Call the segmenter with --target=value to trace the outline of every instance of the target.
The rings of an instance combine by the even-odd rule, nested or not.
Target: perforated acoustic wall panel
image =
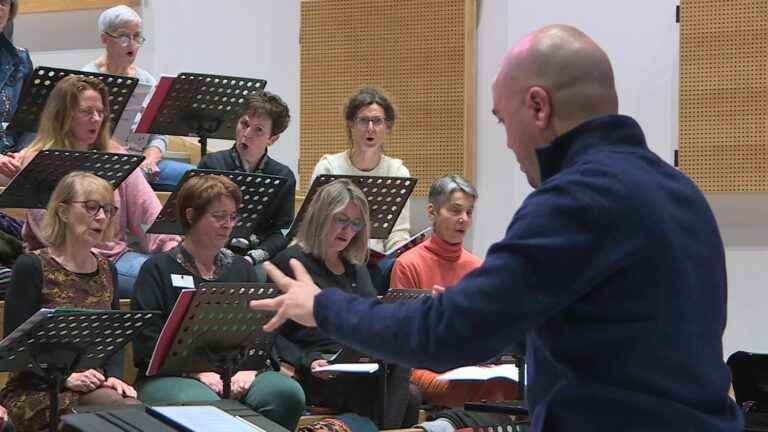
[[[462,174],[473,180],[475,160],[474,142],[475,88],[475,30],[476,0],[304,0],[301,5],[301,120],[299,169],[301,190],[306,193],[313,168],[322,155],[343,151],[349,147],[343,115],[343,108],[347,98],[360,86],[371,85],[384,89],[396,105],[397,117],[392,133],[385,145],[386,154],[403,160],[413,176],[420,179],[414,194],[424,196],[433,178],[448,174]]]
[[[768,84],[768,0],[681,0],[680,79],[680,126],[679,167],[706,192],[743,192],[768,191]]]

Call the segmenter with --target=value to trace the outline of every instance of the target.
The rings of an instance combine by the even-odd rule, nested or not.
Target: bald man
[[[493,86],[494,114],[505,127],[508,145],[535,191],[528,196],[512,220],[503,239],[491,246],[481,267],[444,292],[418,302],[386,304],[349,295],[337,289],[318,290],[297,262],[292,264],[299,280],[288,279],[272,267],[267,271],[286,294],[272,301],[252,302],[253,308],[278,310],[266,329],[274,329],[287,318],[320,329],[340,342],[404,365],[441,370],[484,361],[516,342],[526,340],[528,364],[528,401],[532,416],[532,431],[560,432],[567,431],[742,431],[744,421],[734,401],[728,397],[729,373],[723,361],[721,340],[726,320],[726,282],[724,252],[715,219],[700,191],[687,177],[649,151],[638,123],[619,114],[611,63],[602,49],[579,30],[565,26],[550,26],[532,33],[508,51]]]

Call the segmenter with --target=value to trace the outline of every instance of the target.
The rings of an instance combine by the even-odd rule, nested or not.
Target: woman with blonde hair
[[[43,225],[49,246],[21,256],[16,262],[11,286],[7,294],[4,321],[4,331],[7,336],[41,308],[70,308],[104,310],[119,310],[119,298],[117,294],[117,273],[114,264],[100,255],[94,247],[110,240],[117,210],[112,187],[103,179],[89,173],[75,172],[66,176],[59,182],[50,199]],[[135,390],[120,379],[122,372],[122,353],[118,353],[106,362],[103,370],[89,369],[72,373],[66,379],[59,398],[61,414],[71,413],[73,407],[79,405],[116,405],[137,403]],[[12,373],[6,386],[0,393],[0,403],[7,407],[11,419],[18,431],[36,431],[47,427],[49,409],[47,383],[31,372]]]
[[[272,262],[286,274],[294,276],[288,261],[295,258],[302,263],[318,287],[323,288],[335,287],[351,293],[372,297],[376,295],[366,264],[368,255],[369,221],[368,203],[363,193],[348,179],[339,179],[323,187],[312,200],[292,245],[276,256]],[[280,329],[275,342],[276,351],[283,372],[299,381],[304,389],[308,403],[373,417],[377,407],[381,406],[376,379],[374,375],[342,374],[332,377],[317,369],[328,365],[327,358],[342,350],[341,345],[315,328],[306,327],[289,320]],[[410,369],[394,365],[387,376],[388,389],[384,412],[380,413],[378,426],[383,429],[397,428],[414,424],[418,413],[418,397],[410,395],[408,382]]]
[[[49,96],[41,118],[38,136],[24,153],[24,163],[28,163],[39,151],[46,149],[58,149],[125,153],[119,146],[110,141],[109,111],[107,87],[99,80],[89,77],[71,75],[60,80]],[[147,258],[146,254],[132,251],[127,244],[127,236],[132,235],[148,253],[160,252],[174,247],[180,241],[177,236],[145,234],[144,227],[152,223],[161,209],[161,203],[138,168],[130,174],[115,191],[115,203],[119,209],[115,217],[115,230],[113,239],[101,243],[97,246],[100,254],[114,262],[118,271],[120,297],[129,297],[139,268]],[[26,222],[21,234],[27,250],[36,250],[48,246],[48,237],[41,224],[46,214],[44,210],[31,210],[26,212]]]

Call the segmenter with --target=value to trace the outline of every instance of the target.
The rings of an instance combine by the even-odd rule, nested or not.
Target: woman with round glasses
[[[139,371],[139,377],[136,384],[141,400],[148,404],[193,401],[212,401],[219,400],[223,390],[222,378],[215,372],[204,372],[178,376],[144,377],[160,332],[182,289],[196,287],[203,282],[255,282],[257,278],[251,265],[243,258],[224,248],[238,219],[237,212],[242,200],[240,189],[225,176],[196,176],[185,182],[178,194],[177,210],[184,234],[184,242],[169,251],[152,256],[141,268],[131,304],[133,310],[161,310],[161,317],[145,327],[133,344],[135,365]],[[232,378],[232,397],[290,430],[294,430],[304,407],[304,395],[300,386],[290,379],[276,372],[239,371]]]
[[[386,95],[380,90],[370,87],[364,87],[355,92],[348,100],[344,112],[347,135],[351,147],[343,152],[324,155],[315,166],[311,179],[322,174],[373,176],[410,177],[409,171],[400,159],[388,157],[384,153],[384,143],[390,134],[395,122],[395,108]],[[410,237],[409,204],[408,202],[399,216],[389,237],[384,240],[371,240],[368,245],[373,249],[380,251],[387,250]]]
[[[301,261],[319,288],[335,287],[354,294],[373,297],[376,293],[365,264],[368,256],[369,221],[367,200],[361,191],[348,179],[339,179],[323,187],[312,200],[292,244],[271,261],[285,273],[294,277],[289,263],[292,258]],[[298,380],[303,387],[309,403],[342,411],[350,411],[371,418],[380,404],[377,375],[357,374],[340,374],[332,377],[316,369],[329,365],[327,358],[339,352],[342,346],[315,328],[306,327],[289,320],[280,329],[274,344],[284,373]],[[388,376],[388,386],[386,406],[378,426],[383,429],[397,428],[414,424],[418,413],[418,398],[409,395],[409,369],[393,365]]]
[[[11,40],[7,38],[3,30],[12,23],[18,11],[18,0],[0,0],[0,175],[7,178],[2,180],[3,184],[18,171],[20,164],[18,152],[26,146],[31,140],[32,134],[25,134],[5,129],[17,108],[24,81],[28,78],[32,71],[32,63],[28,51],[24,49],[15,47]]]
[[[124,5],[119,5],[106,10],[99,16],[98,25],[102,44],[105,48],[105,53],[97,59],[83,67],[84,71],[104,73],[138,78],[140,83],[155,86],[157,82],[152,75],[134,64],[136,58],[140,48],[146,40],[142,32],[142,18],[131,8]],[[170,160],[162,160],[167,148],[168,141],[167,136],[151,134],[146,142],[128,142],[126,148],[131,153],[142,154],[146,157],[141,167],[147,178],[156,190],[173,191],[185,172],[195,167],[189,164]]]
[[[99,254],[96,246],[110,240],[117,211],[112,187],[104,180],[90,173],[74,172],[66,176],[59,182],[51,196],[44,219],[44,228],[49,246],[21,256],[16,262],[11,286],[6,297],[4,329],[6,337],[41,308],[69,308],[103,310],[119,310],[119,300],[117,292],[117,274],[114,264]],[[61,414],[68,414],[75,405],[117,405],[138,403],[135,390],[120,379],[123,369],[123,355],[120,351],[107,361],[103,370],[90,369],[74,372],[66,378],[59,399]],[[12,373],[7,384],[0,394],[0,403],[7,407],[11,418],[18,431],[35,431],[47,429],[49,409],[47,383],[32,372]]]
[[[61,79],[50,93],[41,117],[37,138],[23,153],[23,163],[28,163],[40,150],[57,149],[105,152],[125,152],[121,147],[110,141],[109,114],[107,87],[98,79],[72,75]],[[146,234],[144,228],[152,223],[161,209],[161,203],[138,168],[122,182],[115,192],[115,202],[119,209],[115,217],[115,231],[113,239],[98,244],[99,253],[116,264],[119,281],[119,290],[121,297],[129,297],[140,266],[147,257],[144,253],[134,251],[128,246],[127,239],[129,235],[136,239],[146,251],[151,253],[170,249],[180,241],[178,236]],[[26,222],[21,233],[26,249],[32,251],[46,247],[49,243],[42,223],[46,214],[45,210],[28,210],[26,214]]]

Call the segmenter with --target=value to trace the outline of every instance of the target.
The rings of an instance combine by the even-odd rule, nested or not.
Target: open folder
[[[180,430],[191,432],[252,432],[256,431],[267,432],[267,431],[239,417],[231,415],[218,408],[211,406],[156,406],[147,408],[148,413],[164,422],[171,424]]]
[[[404,253],[425,241],[431,235],[432,227],[427,227],[412,236],[407,240],[386,251],[382,252],[372,249],[369,250],[370,254],[370,258],[374,260],[391,259],[397,258]]]

